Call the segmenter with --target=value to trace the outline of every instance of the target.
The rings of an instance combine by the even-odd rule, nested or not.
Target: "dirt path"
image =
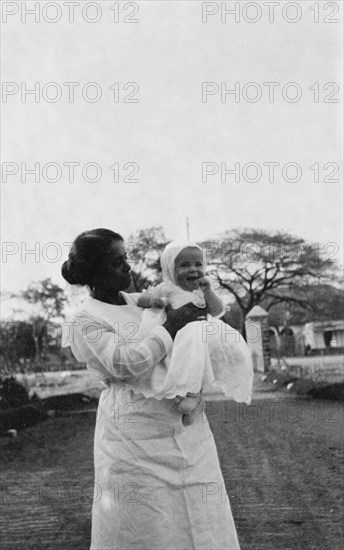
[[[243,550],[338,550],[344,547],[343,530],[343,418],[344,408],[342,403],[313,401],[280,394],[258,394],[250,408],[232,403],[218,403],[213,405],[213,414],[208,414],[217,444],[225,481]]]
[[[1,453],[3,464],[1,468],[2,493],[1,500],[2,507],[1,520],[1,550],[47,549],[82,550],[89,548],[90,518],[92,499],[93,473],[93,431],[96,413],[90,413],[49,420],[19,433],[16,439],[0,439]]]
[[[207,405],[208,415],[216,440],[225,481],[243,550],[338,550],[344,547],[342,524],[343,516],[342,500],[343,474],[343,403],[310,401],[285,394],[264,393],[264,387],[258,388],[252,407],[229,403],[215,403]],[[0,439],[2,461],[1,474],[1,550],[85,550],[89,549],[90,515],[92,501],[94,412],[62,418],[51,419],[39,425],[20,432],[17,439]],[[224,496],[223,487],[209,487],[209,498],[217,498],[220,506]]]

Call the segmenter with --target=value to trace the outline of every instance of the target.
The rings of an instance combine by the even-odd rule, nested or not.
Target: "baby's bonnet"
[[[163,277],[163,281],[172,283],[174,285],[176,284],[174,276],[175,264],[175,260],[179,254],[182,250],[188,247],[197,248],[202,252],[203,256],[203,271],[206,272],[206,260],[205,253],[200,246],[196,243],[188,241],[172,241],[167,245],[162,254],[160,259],[161,263]]]

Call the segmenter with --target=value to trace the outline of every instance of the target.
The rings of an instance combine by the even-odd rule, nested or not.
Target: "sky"
[[[263,2],[240,2],[236,14],[221,13],[221,2],[176,1],[100,2],[74,4],[74,17],[66,3],[39,2],[35,15],[26,12],[35,2],[2,2],[2,168],[2,290],[8,292],[26,288],[30,281],[49,277],[64,287],[59,267],[67,257],[70,243],[81,231],[97,227],[109,227],[127,238],[137,230],[162,224],[169,239],[186,237],[186,218],[189,218],[191,240],[202,241],[238,227],[284,230],[313,243],[317,242],[342,263],[343,238],[342,155],[342,25],[335,20],[342,18],[343,3],[337,3],[339,13],[333,13],[324,2],[277,2],[273,14]],[[222,8],[235,9],[235,2],[222,2]],[[36,167],[36,174],[26,172]]]

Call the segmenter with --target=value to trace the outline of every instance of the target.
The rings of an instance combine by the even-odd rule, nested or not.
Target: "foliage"
[[[154,226],[152,227],[140,230],[130,236],[127,242],[127,251],[129,262],[132,268],[132,274],[134,289],[138,292],[146,288],[152,283],[159,282],[161,270],[160,261],[160,256],[164,248],[168,242],[163,229],[161,226]]]
[[[63,310],[67,300],[63,290],[57,285],[51,282],[51,278],[31,283],[26,290],[21,292],[19,296],[13,294],[11,298],[20,298],[28,303],[32,305],[31,313],[26,321],[16,320],[1,323],[1,336],[0,341],[3,364],[2,371],[8,374],[14,372],[32,370],[33,365],[40,367],[41,361],[45,359],[46,354],[52,339],[50,335],[49,327],[53,325],[53,321],[62,321]]]
[[[44,280],[31,283],[26,290],[22,292],[22,296],[27,302],[37,306],[36,313],[30,316],[30,322],[32,329],[32,335],[34,340],[36,352],[35,360],[38,362],[43,359],[48,347],[51,338],[49,338],[48,323],[55,319],[61,319],[67,299],[62,289],[48,278]]]
[[[287,304],[282,302],[271,307],[269,313],[269,319],[271,324],[277,327],[283,326],[286,322],[291,325],[302,324],[313,321],[331,321],[343,319],[344,303],[344,293],[341,289],[325,284],[316,285],[300,288],[295,287],[292,291],[295,298],[300,298],[305,302],[306,307],[295,302]],[[263,301],[263,308],[265,306]]]
[[[5,374],[9,374],[14,371],[23,370],[25,371],[32,367],[36,354],[36,348],[32,330],[32,324],[25,321],[10,321],[1,323],[0,344],[0,351],[2,359],[2,370]]]
[[[255,305],[263,305],[267,311],[278,304],[296,304],[301,308],[309,308],[309,296],[302,290],[316,284],[334,282],[336,274],[336,266],[334,260],[317,246],[313,246],[302,239],[281,231],[271,233],[266,231],[253,229],[235,230],[225,233],[220,241],[211,240],[202,244],[207,250],[210,273],[221,287],[229,292],[235,299],[242,312],[244,318]]]
[[[28,390],[13,377],[8,377],[0,380],[0,408],[5,409],[13,407],[19,407],[28,404],[30,400]]]
[[[33,282],[29,285],[27,289],[20,294],[28,303],[39,305],[39,310],[36,316],[42,318],[51,320],[52,319],[61,317],[66,303],[66,297],[62,288],[52,282],[50,278],[41,281]]]

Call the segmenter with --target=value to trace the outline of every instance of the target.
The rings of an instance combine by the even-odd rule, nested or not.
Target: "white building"
[[[337,321],[327,321],[306,323],[303,330],[305,350],[317,350],[333,348],[344,348],[344,320],[339,320]]]
[[[344,351],[344,320],[337,320],[333,321],[321,321],[311,322],[301,325],[291,325],[278,330],[274,327],[270,327],[270,341],[272,356],[278,353],[288,356],[300,356],[323,351],[326,353],[340,353]]]

